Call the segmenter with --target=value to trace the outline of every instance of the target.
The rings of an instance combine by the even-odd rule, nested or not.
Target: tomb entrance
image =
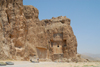
[[[51,46],[53,49],[53,54],[63,54],[63,46],[66,45],[66,40],[63,40],[63,34],[61,33],[57,33],[53,35],[53,39],[51,41]]]
[[[57,41],[53,41],[55,42],[52,42],[53,52],[53,54],[63,54],[62,47],[62,43]]]
[[[46,59],[47,51],[47,49],[42,47],[36,47],[37,52],[39,59]]]

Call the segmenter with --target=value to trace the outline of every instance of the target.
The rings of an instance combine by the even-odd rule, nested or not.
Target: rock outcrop
[[[54,17],[51,19],[41,20],[41,22],[38,18],[39,11],[38,10],[38,9],[32,6],[24,6],[23,4],[23,0],[0,0],[0,59],[7,59],[24,60],[29,60],[31,56],[32,57],[38,57],[43,60],[44,58],[45,60],[52,59],[50,60],[65,59],[63,58],[69,59],[76,58],[77,56],[77,41],[72,29],[72,27],[70,25],[70,19],[69,19],[65,16],[61,16],[54,18]]]

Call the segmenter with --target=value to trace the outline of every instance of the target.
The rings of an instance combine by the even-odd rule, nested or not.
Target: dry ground
[[[60,62],[43,62],[37,63],[33,63],[26,61],[13,61],[14,63],[14,65],[10,65],[4,66],[2,67],[100,67],[100,62],[80,62],[76,63],[72,62],[69,63],[65,62],[64,63]]]

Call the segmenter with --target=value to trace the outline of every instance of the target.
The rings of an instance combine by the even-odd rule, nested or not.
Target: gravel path
[[[26,61],[13,61],[14,63],[14,65],[10,65],[4,66],[2,67],[85,67],[83,66],[88,67],[92,67],[90,66],[94,67],[92,66],[100,67],[100,62],[85,62],[71,63],[66,63],[68,62],[63,63],[49,62],[43,62],[37,63],[33,63]],[[1,66],[0,65],[0,67],[1,67]]]

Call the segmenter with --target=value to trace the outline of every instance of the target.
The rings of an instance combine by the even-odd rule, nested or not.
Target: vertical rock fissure
[[[2,20],[3,32],[4,38],[5,36],[5,30],[3,20]]]
[[[9,13],[8,15],[7,9],[6,11],[8,22],[10,24]]]

